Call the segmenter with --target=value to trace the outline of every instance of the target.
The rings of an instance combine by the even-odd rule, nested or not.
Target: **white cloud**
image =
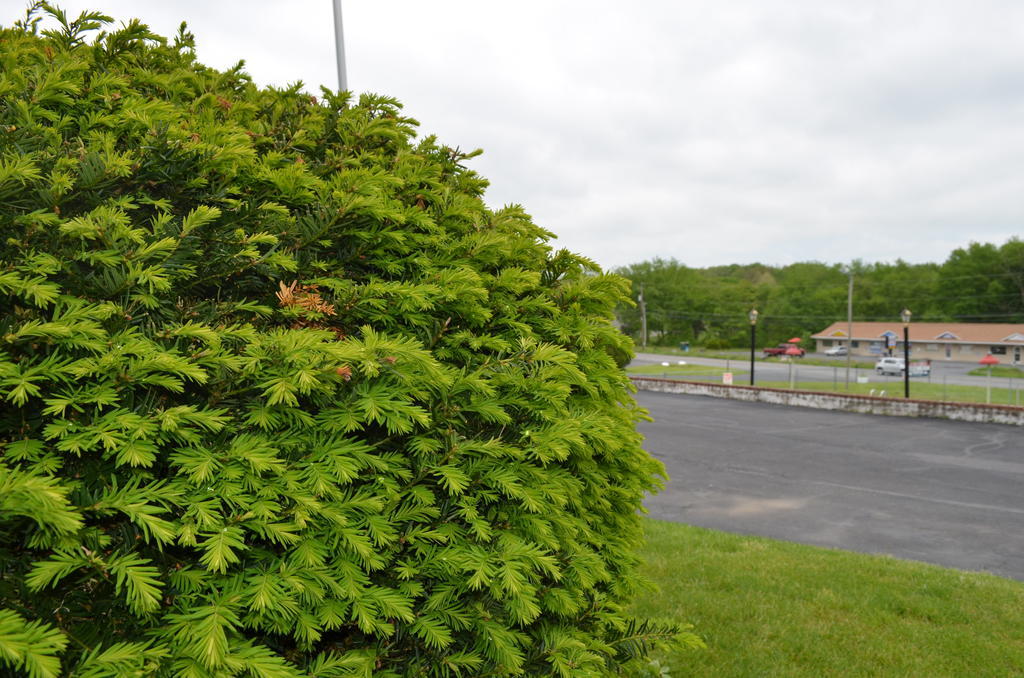
[[[486,149],[473,166],[491,180],[490,204],[521,203],[566,246],[611,267],[662,255],[700,266],[736,262],[881,260],[942,261],[951,249],[975,239],[1000,242],[1022,230],[1024,177],[1015,167],[1024,153],[1024,5],[1007,0],[826,3],[813,0],[757,0],[624,3],[526,0],[519,2],[365,0],[344,2],[350,87],[397,96],[423,128],[452,146]],[[283,85],[301,79],[312,89],[335,83],[331,2],[77,0],[61,4],[70,11],[100,8],[121,19],[137,15],[166,35],[184,18],[198,37],[200,59],[220,68],[244,58],[258,83]]]

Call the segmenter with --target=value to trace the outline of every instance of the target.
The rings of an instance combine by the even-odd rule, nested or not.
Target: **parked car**
[[[889,357],[883,357],[878,360],[875,365],[875,373],[880,374],[904,375],[904,362],[903,358]],[[911,362],[910,367],[910,376],[929,376],[931,369],[931,360],[924,360],[926,361]]]
[[[830,356],[846,356],[848,351],[846,345],[839,345],[826,349],[824,352],[825,355]]]
[[[904,361],[902,358],[888,357],[883,357],[876,362],[874,370],[878,374],[887,374],[902,375],[904,371]]]
[[[784,343],[774,347],[768,347],[763,349],[763,357],[781,357],[785,355],[787,350],[794,346],[788,343]],[[799,352],[795,357],[802,357],[805,355],[806,351],[800,347],[796,347]]]

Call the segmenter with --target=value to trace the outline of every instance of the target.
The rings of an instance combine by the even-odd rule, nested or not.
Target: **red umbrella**
[[[1000,361],[991,354],[988,354],[980,360],[979,364],[987,366],[998,365]]]
[[[788,340],[787,343],[798,343],[802,340],[801,339],[800,337],[795,337]]]

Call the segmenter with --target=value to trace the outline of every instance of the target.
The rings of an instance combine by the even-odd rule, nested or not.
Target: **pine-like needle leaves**
[[[115,28],[105,16],[87,11],[76,18],[37,2],[14,28],[0,29],[0,432],[0,674],[89,678],[160,676],[294,678],[532,676],[600,677],[625,671],[677,630],[630,620],[621,612],[635,590],[642,497],[658,487],[661,466],[642,451],[634,425],[641,417],[617,362],[631,347],[609,322],[628,285],[572,253],[551,251],[550,236],[517,207],[493,211],[483,202],[486,181],[466,166],[473,155],[417,135],[416,123],[389,97],[256,87],[239,66],[221,73],[195,63],[194,41],[184,27],[172,41],[159,38],[136,20]]]

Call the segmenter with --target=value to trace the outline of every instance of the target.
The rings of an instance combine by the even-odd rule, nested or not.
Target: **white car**
[[[902,358],[888,357],[883,357],[876,362],[874,370],[878,374],[887,374],[902,375],[904,371],[904,361]]]
[[[838,345],[824,350],[824,354],[827,356],[847,356],[847,347],[844,345]]]
[[[883,357],[876,362],[874,371],[878,374],[904,375],[904,362],[903,358],[889,357]],[[925,360],[923,361],[911,362],[909,376],[914,377],[920,376],[925,377],[930,376],[931,368],[931,360]]]

